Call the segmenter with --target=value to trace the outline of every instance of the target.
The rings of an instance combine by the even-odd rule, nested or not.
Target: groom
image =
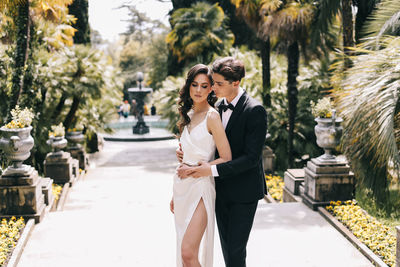
[[[231,57],[225,57],[215,61],[212,67],[213,89],[217,97],[223,99],[217,106],[231,147],[232,155],[232,161],[214,165],[202,161],[198,167],[192,167],[187,172],[187,166],[177,172],[180,177],[185,173],[193,177],[214,176],[216,188],[216,217],[224,260],[227,267],[246,267],[246,247],[256,211],[258,201],[267,193],[262,162],[262,149],[264,144],[267,128],[266,112],[262,105],[248,95],[239,85],[241,80],[245,75],[245,70],[242,62]],[[177,155],[181,158],[182,154],[177,151]]]

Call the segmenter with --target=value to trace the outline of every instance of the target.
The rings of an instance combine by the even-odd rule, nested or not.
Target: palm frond
[[[400,85],[400,38],[386,37],[381,40],[380,45],[385,48],[375,51],[367,51],[364,47],[370,47],[370,43],[364,43],[359,50],[355,49],[360,55],[353,58],[354,66],[347,70],[345,78],[341,84],[341,89],[336,91],[338,109],[344,120],[344,129],[341,146],[342,150],[351,161],[355,173],[362,183],[372,186],[387,186],[387,169],[392,167],[398,172],[400,168],[400,159],[398,143],[396,136],[397,129],[395,125],[396,109],[399,103]],[[384,192],[386,188],[370,188],[379,192]]]
[[[367,37],[372,37],[381,36],[385,34],[392,35],[398,35],[400,28],[400,2],[397,0],[382,0],[380,4],[378,5],[376,10],[373,12],[371,16],[367,21],[363,30]]]
[[[294,40],[301,40],[302,37],[307,39],[307,35],[303,33],[307,32],[307,28],[310,24],[314,9],[313,5],[309,4],[304,4],[302,5],[298,4],[294,5],[292,4],[273,13],[265,17],[264,21],[262,25],[262,31],[264,36],[275,37],[286,40],[290,42]]]
[[[10,9],[14,8],[23,3],[29,0],[0,0],[0,11],[6,9]]]

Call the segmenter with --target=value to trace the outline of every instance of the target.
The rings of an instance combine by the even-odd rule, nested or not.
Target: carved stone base
[[[37,223],[43,218],[45,208],[44,197],[42,190],[42,180],[38,175],[37,171],[31,167],[30,173],[31,173],[29,177],[2,177],[0,180],[0,217],[14,216],[18,217],[22,216],[28,218],[34,218]]]
[[[354,174],[351,171],[346,161],[338,161],[334,163],[329,163],[323,162],[317,159],[313,159],[307,163],[307,167],[304,168],[305,173],[304,182],[304,195],[302,196],[304,203],[305,203],[314,208],[318,206],[322,206],[332,201],[343,200],[341,201],[352,199],[354,198],[355,182]]]
[[[61,154],[49,153],[46,158],[44,162],[44,170],[45,176],[49,177],[53,179],[55,183],[60,184],[71,183],[74,177],[72,168],[73,164],[73,160],[70,154],[71,153],[63,152]]]
[[[67,151],[71,154],[72,158],[79,160],[79,168],[83,170],[86,170],[88,167],[88,157],[86,153],[83,149],[84,148],[71,148]]]
[[[150,132],[149,126],[146,125],[144,121],[142,122],[139,121],[134,127],[133,125],[133,134],[145,134]]]

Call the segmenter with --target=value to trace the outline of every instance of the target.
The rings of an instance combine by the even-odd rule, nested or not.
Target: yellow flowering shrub
[[[56,201],[57,200],[58,200],[60,196],[62,190],[62,186],[53,183],[52,186],[52,193]]]
[[[283,202],[282,198],[283,190],[284,185],[283,178],[279,176],[266,175],[265,178],[269,194],[270,194],[272,198],[273,198],[279,202]]]
[[[340,201],[332,202],[325,208],[332,214],[342,223],[363,243],[368,247],[377,255],[389,266],[395,266],[396,242],[396,237],[394,233],[390,231],[390,228],[384,225],[375,218],[369,215],[357,205],[356,201],[348,200],[343,203]]]
[[[0,266],[2,266],[7,260],[20,237],[21,230],[25,227],[25,223],[22,217],[18,220],[13,216],[9,221],[2,219],[0,226]]]

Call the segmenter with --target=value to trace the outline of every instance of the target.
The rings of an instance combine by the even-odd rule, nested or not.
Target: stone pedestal
[[[396,257],[396,267],[400,267],[400,226],[398,226],[396,228],[397,236],[397,240]]]
[[[304,183],[304,169],[288,169],[284,174],[284,183],[283,194],[282,199],[283,197],[283,202],[296,202],[301,201],[300,194],[300,189],[301,187]]]
[[[26,219],[34,218],[36,222],[40,222],[44,215],[45,209],[44,196],[42,192],[42,178],[38,176],[37,171],[32,166],[27,174],[28,175],[18,177],[14,176],[4,176],[0,178],[0,217],[9,217],[13,216],[18,217],[22,216]]]
[[[319,159],[312,159],[307,163],[307,167],[304,168],[305,175],[304,180],[304,193],[302,197],[304,203],[314,210],[317,210],[318,206],[323,206],[328,205],[330,201],[343,200],[341,201],[349,200],[354,198],[355,184],[355,180],[354,175],[351,171],[346,161],[323,161]]]
[[[262,152],[263,162],[262,160],[264,171],[264,172],[270,174],[274,172],[274,168],[275,154],[274,156],[273,151],[270,147],[266,146],[265,146]]]
[[[79,167],[79,160],[72,158],[72,173],[75,178],[76,181],[80,176]]]
[[[86,153],[83,149],[82,147],[72,147],[67,150],[71,155],[71,156],[79,161],[79,168],[83,170],[86,170],[88,167],[88,157]]]
[[[284,174],[284,180],[285,188],[290,192],[295,195],[299,195],[300,191],[299,190],[300,185],[304,182],[304,169],[288,169]]]
[[[52,188],[53,180],[50,178],[46,177],[41,179],[42,181],[42,191],[44,195],[44,201],[47,206],[51,206],[54,200],[54,196],[52,193]]]
[[[44,162],[44,169],[45,175],[53,179],[56,184],[60,184],[71,183],[74,179],[72,167],[73,167],[73,160],[69,152],[58,151],[60,152],[53,152],[48,154]]]

